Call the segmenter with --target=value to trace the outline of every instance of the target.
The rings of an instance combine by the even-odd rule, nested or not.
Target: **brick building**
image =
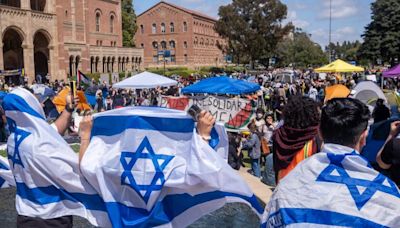
[[[159,56],[163,50],[169,50],[171,55],[166,64],[169,66],[187,66],[191,68],[202,66],[221,66],[224,62],[223,53],[217,48],[218,43],[224,42],[214,30],[216,19],[210,17],[206,15],[165,2],[161,1],[138,16],[137,19],[138,30],[135,36],[136,46],[144,48],[144,63],[145,67],[158,67],[163,66],[164,62]]]
[[[143,64],[143,49],[129,48],[122,47],[121,0],[76,0],[72,1],[60,0],[0,0],[0,33],[2,39],[0,43],[0,71],[23,70],[31,82],[37,74],[44,76],[49,72],[51,80],[64,79],[69,75],[75,75],[78,69],[84,72],[98,72],[102,73],[130,71],[140,69]]]

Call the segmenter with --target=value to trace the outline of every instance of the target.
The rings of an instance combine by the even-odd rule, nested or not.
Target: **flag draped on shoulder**
[[[246,203],[261,217],[263,211],[254,195],[247,185],[216,151],[195,133],[195,125],[191,117],[184,112],[160,108],[140,107],[131,107],[105,112],[95,116],[90,144],[81,162],[82,173],[101,195],[106,205],[107,211],[113,227],[152,227],[156,226],[177,227],[184,227],[192,223],[201,217],[221,207],[228,202],[239,202]]]
[[[284,178],[280,182],[273,195],[264,215],[265,227],[283,227],[287,226],[294,227],[319,227],[323,226],[332,227],[400,227],[400,193],[395,183],[385,176],[374,170],[359,153],[350,148],[334,144],[325,144],[321,153],[314,155],[301,163]]]
[[[0,156],[0,188],[6,188],[11,186],[15,186],[15,183],[13,175],[10,169],[8,160],[5,158]]]
[[[44,219],[50,219],[68,215],[74,215],[83,217],[90,221],[93,225],[100,226],[109,226],[109,222],[105,209],[105,205],[101,198],[80,173],[78,161],[78,157],[55,129],[46,122],[44,113],[40,104],[34,96],[28,91],[24,89],[17,88],[4,98],[3,104],[11,134],[7,143],[10,168],[15,178],[17,191],[16,200],[16,207],[18,214],[31,217],[38,217]]]

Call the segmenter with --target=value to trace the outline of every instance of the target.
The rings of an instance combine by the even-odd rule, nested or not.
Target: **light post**
[[[330,0],[329,13],[330,11],[329,22],[329,42],[328,46],[329,50],[329,63],[333,62],[332,61],[332,52],[331,43],[332,27],[332,0]]]

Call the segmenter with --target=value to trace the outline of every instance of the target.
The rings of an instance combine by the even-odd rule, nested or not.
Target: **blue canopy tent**
[[[224,95],[222,94],[233,95],[250,94],[260,90],[260,86],[257,84],[249,82],[242,80],[229,78],[229,77],[224,76],[222,77],[215,77],[202,80],[194,84],[189,86],[182,89],[182,94],[205,94],[203,93],[212,94],[217,94]]]

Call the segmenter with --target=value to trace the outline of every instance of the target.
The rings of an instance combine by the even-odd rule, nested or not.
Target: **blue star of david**
[[[136,152],[121,152],[120,161],[122,165],[124,170],[121,176],[121,185],[127,185],[134,189],[137,193],[145,202],[147,204],[152,192],[161,190],[165,182],[165,177],[163,171],[168,164],[174,157],[169,155],[156,154],[151,146],[149,141],[147,137],[145,137],[139,146]],[[155,174],[150,184],[151,185],[141,185],[136,182],[132,172],[133,167],[138,159],[150,159],[154,166],[155,170]],[[143,153],[145,148],[149,153]],[[144,191],[146,194],[142,195],[141,191]],[[159,160],[163,160],[161,164],[159,164]],[[159,181],[159,184],[156,183]],[[145,170],[142,171],[145,172]]]
[[[354,153],[344,155],[328,154],[327,155],[331,163],[321,172],[316,181],[342,184],[346,185],[358,209],[361,210],[364,205],[370,200],[377,191],[380,191],[400,198],[400,194],[395,185],[390,179],[381,174],[379,174],[373,181],[356,178],[351,178],[344,168],[342,162],[346,156],[350,155],[357,156],[361,156],[353,152]],[[360,193],[357,187],[365,187],[364,192]],[[390,187],[382,184],[386,181],[385,180],[389,183]],[[335,170],[339,175],[331,175]]]
[[[14,143],[15,147],[13,155],[10,155],[8,152],[8,158],[12,161],[13,165],[13,169],[14,168],[16,164],[20,165],[24,168],[20,155],[19,147],[20,145],[31,133],[30,133],[19,128],[18,127],[14,121],[8,118],[7,119],[8,123],[10,132],[14,133]]]

